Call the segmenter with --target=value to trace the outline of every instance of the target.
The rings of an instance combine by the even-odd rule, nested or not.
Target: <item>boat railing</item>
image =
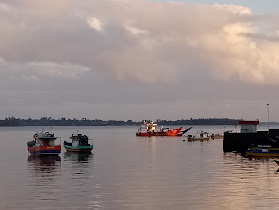
[[[91,142],[91,145],[95,145],[92,143],[94,143],[94,139],[88,139],[88,144],[90,145]]]

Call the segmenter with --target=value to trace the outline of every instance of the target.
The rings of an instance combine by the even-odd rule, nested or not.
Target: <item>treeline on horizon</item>
[[[57,126],[138,126],[142,125],[142,121],[138,122],[130,120],[125,121],[119,120],[104,120],[96,119],[92,120],[85,118],[79,119],[73,118],[75,119],[67,119],[63,117],[58,119],[54,119],[50,117],[43,117],[39,119],[23,119],[12,117],[8,117],[3,120],[0,120],[0,126]],[[217,118],[202,118],[196,119],[190,118],[192,119],[170,120],[164,120],[158,119],[154,122],[160,125],[234,125],[238,124],[239,119]]]

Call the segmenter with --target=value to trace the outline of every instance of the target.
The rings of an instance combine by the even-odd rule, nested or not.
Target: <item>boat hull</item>
[[[28,147],[28,150],[31,155],[35,155],[39,156],[44,155],[59,155],[61,152],[61,147],[60,145],[57,145],[53,146],[36,146]]]
[[[279,153],[276,153],[272,152],[270,153],[266,152],[268,153],[256,152],[246,152],[246,155],[253,157],[279,157]]]
[[[246,153],[247,156],[260,157],[279,157],[279,148],[254,148],[251,150],[247,150]]]
[[[171,136],[175,137],[177,136],[181,136],[191,129],[193,127],[191,127],[187,129],[178,128],[180,129],[173,129],[166,131],[162,131],[146,132],[138,132],[137,131],[136,136],[144,137],[161,136]]]
[[[190,137],[189,136],[188,141],[202,141],[206,140],[206,141],[210,140],[210,137],[200,138],[194,138]]]
[[[64,149],[65,147],[66,151],[71,152],[86,153],[90,153],[94,147],[93,145],[85,146],[75,146],[65,145],[64,143]]]
[[[148,137],[157,136],[182,136],[182,134],[168,134],[165,132],[155,132],[153,133],[137,133],[136,136]]]
[[[225,137],[222,135],[214,135],[213,134],[212,139],[223,139]]]
[[[155,136],[167,136],[167,133],[165,132],[154,132],[150,133],[136,133],[136,136],[148,137]]]

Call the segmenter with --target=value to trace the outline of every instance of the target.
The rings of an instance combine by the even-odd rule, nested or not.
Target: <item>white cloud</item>
[[[243,6],[238,5],[226,4],[217,4],[217,3],[212,6],[216,8],[216,9],[226,11],[224,12],[229,12],[236,15],[250,15],[252,14],[251,9]]]
[[[87,20],[88,25],[93,29],[95,29],[97,31],[102,31],[102,24],[99,19],[98,19],[94,17],[88,17]]]
[[[61,79],[72,80],[77,80],[85,73],[91,71],[88,67],[67,63],[42,62],[30,62],[22,64],[22,63],[7,62],[0,58],[0,70],[6,74],[10,79],[15,80],[28,80],[41,81]]]
[[[10,12],[11,10],[10,6],[4,3],[0,3],[0,11],[6,12]]]
[[[9,64],[1,57],[0,58],[0,66],[4,66]]]
[[[77,79],[79,78],[81,74],[88,72],[90,69],[87,67],[66,63],[58,64],[60,63],[48,62],[31,62],[26,64],[25,65],[25,69],[33,74],[38,75],[42,78],[44,77],[57,78],[73,79]]]
[[[131,26],[124,26],[125,29],[129,32],[134,35],[142,35],[147,33],[147,31],[141,29]]]
[[[0,42],[0,55],[18,63],[39,62],[44,59],[56,63],[77,63],[114,75],[120,80],[134,81],[145,84],[169,84],[181,79],[181,75],[190,76],[194,74],[190,69],[202,69],[213,78],[228,79],[238,79],[244,82],[259,83],[267,82],[277,83],[277,81],[264,79],[272,75],[277,75],[277,63],[269,57],[270,53],[266,51],[271,48],[266,40],[259,39],[255,40],[250,34],[259,34],[258,25],[253,19],[253,14],[249,8],[237,5],[189,5],[184,3],[162,2],[155,2],[144,0],[127,1],[119,0],[106,0],[100,1],[94,0],[77,3],[73,1],[64,1],[65,7],[61,3],[57,4],[32,2],[27,4],[27,9],[21,4],[22,16],[16,19],[6,19],[11,22],[5,22]],[[106,32],[98,36],[90,34],[79,21],[80,17],[87,17],[85,20],[89,27],[97,31],[103,31],[103,23],[98,17],[102,17],[106,23]],[[53,13],[57,19],[54,24],[46,20],[53,18]],[[49,14],[42,11],[43,7],[50,10]],[[61,74],[59,68],[52,67],[58,71],[57,75]],[[151,78],[145,75],[158,75]],[[25,27],[13,27],[22,25],[23,22]],[[223,71],[220,75],[220,66]],[[20,38],[15,34],[21,34]],[[276,48],[272,50],[273,54]]]

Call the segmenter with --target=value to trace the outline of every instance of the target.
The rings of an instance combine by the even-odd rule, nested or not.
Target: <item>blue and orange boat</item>
[[[55,137],[53,133],[45,132],[38,133],[38,132],[33,136],[33,140],[32,140],[28,142],[27,143],[28,150],[31,155],[39,155],[37,156],[46,155],[59,155],[61,152],[61,138],[59,137]],[[56,138],[60,138],[60,142],[58,145],[54,142],[58,139]]]

